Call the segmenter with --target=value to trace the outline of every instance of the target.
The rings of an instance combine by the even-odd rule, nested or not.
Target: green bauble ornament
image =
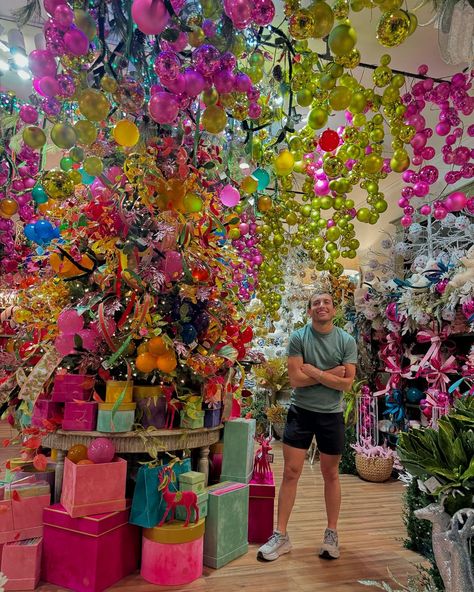
[[[411,26],[410,19],[406,12],[402,10],[397,10],[384,13],[381,17],[377,27],[377,37],[381,45],[388,47],[394,47],[399,45],[405,41],[409,34],[410,28]]]
[[[340,24],[333,28],[333,29],[329,35],[328,43],[332,54],[337,56],[348,55],[353,49],[357,40],[357,35],[355,30],[348,24]]]

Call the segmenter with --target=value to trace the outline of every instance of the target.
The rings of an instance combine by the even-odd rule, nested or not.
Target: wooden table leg
[[[208,483],[209,473],[209,460],[210,446],[204,446],[199,448],[198,471],[204,473],[205,477],[205,487]]]
[[[55,503],[59,503],[61,495],[63,478],[64,463],[64,459],[66,455],[66,451],[58,449],[56,458],[55,479],[55,486],[54,499]]]

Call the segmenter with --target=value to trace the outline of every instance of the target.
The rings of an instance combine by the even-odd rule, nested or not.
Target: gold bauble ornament
[[[110,108],[110,103],[102,92],[89,88],[84,90],[83,90],[78,100],[80,113],[87,119],[91,121],[101,121],[107,118]]]
[[[399,45],[405,41],[409,34],[410,28],[411,26],[410,19],[406,12],[402,10],[396,10],[392,12],[387,12],[382,15],[377,26],[377,39],[379,40],[380,44],[386,47],[394,47]]]
[[[70,149],[75,145],[77,140],[77,136],[75,131],[73,127],[68,123],[62,123],[60,122],[53,125],[50,134],[52,142],[58,147],[64,149]]]
[[[306,39],[312,35],[314,24],[314,19],[312,14],[309,9],[303,8],[296,11],[289,19],[289,32],[292,37],[299,40]]]
[[[336,56],[347,55],[353,50],[357,40],[357,35],[355,30],[348,24],[340,24],[333,28],[329,36],[328,43],[332,54]]]
[[[74,193],[74,183],[69,173],[59,170],[51,170],[46,172],[42,175],[41,184],[48,196],[53,199],[65,199]]]
[[[201,119],[201,123],[205,131],[213,134],[217,134],[223,131],[227,124],[227,115],[223,109],[215,105],[209,105],[202,114]]]
[[[334,24],[334,14],[332,8],[325,2],[321,0],[317,0],[310,5],[308,9],[313,17],[313,23],[312,37],[317,38],[322,38],[329,34]]]

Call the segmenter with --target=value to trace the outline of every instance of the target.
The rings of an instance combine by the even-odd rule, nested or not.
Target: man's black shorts
[[[322,413],[310,411],[291,404],[288,413],[283,438],[283,443],[296,448],[307,450],[310,446],[312,441],[313,435],[315,435],[318,448],[320,452],[330,455],[338,455],[342,454],[344,447],[344,435],[345,431],[344,424],[343,413]]]

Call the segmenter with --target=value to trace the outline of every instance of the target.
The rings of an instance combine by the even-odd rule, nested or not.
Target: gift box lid
[[[227,481],[225,481],[209,487],[208,490],[209,495],[221,495],[237,490],[244,488],[248,488],[248,485],[243,483]]]
[[[205,527],[205,519],[203,518],[196,523],[189,523],[188,527],[183,527],[183,522],[179,521],[173,521],[166,523],[161,526],[156,526],[152,528],[143,528],[143,536],[147,539],[158,543],[167,544],[186,543],[198,539],[204,535]]]
[[[275,497],[275,486],[273,472],[268,476],[271,476],[271,482],[266,483],[252,479],[249,484],[249,496],[252,497],[271,497],[271,498]]]
[[[85,535],[95,536],[99,536],[124,524],[128,523],[131,502],[127,499],[127,506],[124,510],[110,512],[77,518],[72,518],[61,504],[54,504],[43,509],[43,521],[45,526],[50,526],[81,533]]]
[[[117,412],[122,411],[130,411],[136,409],[136,402],[125,402],[127,403],[122,403],[118,406],[116,410]],[[104,402],[99,404],[99,411],[112,411],[117,402]]]
[[[179,483],[185,483],[196,484],[203,483],[205,479],[205,474],[195,471],[190,471],[185,473],[180,474],[178,478]]]

